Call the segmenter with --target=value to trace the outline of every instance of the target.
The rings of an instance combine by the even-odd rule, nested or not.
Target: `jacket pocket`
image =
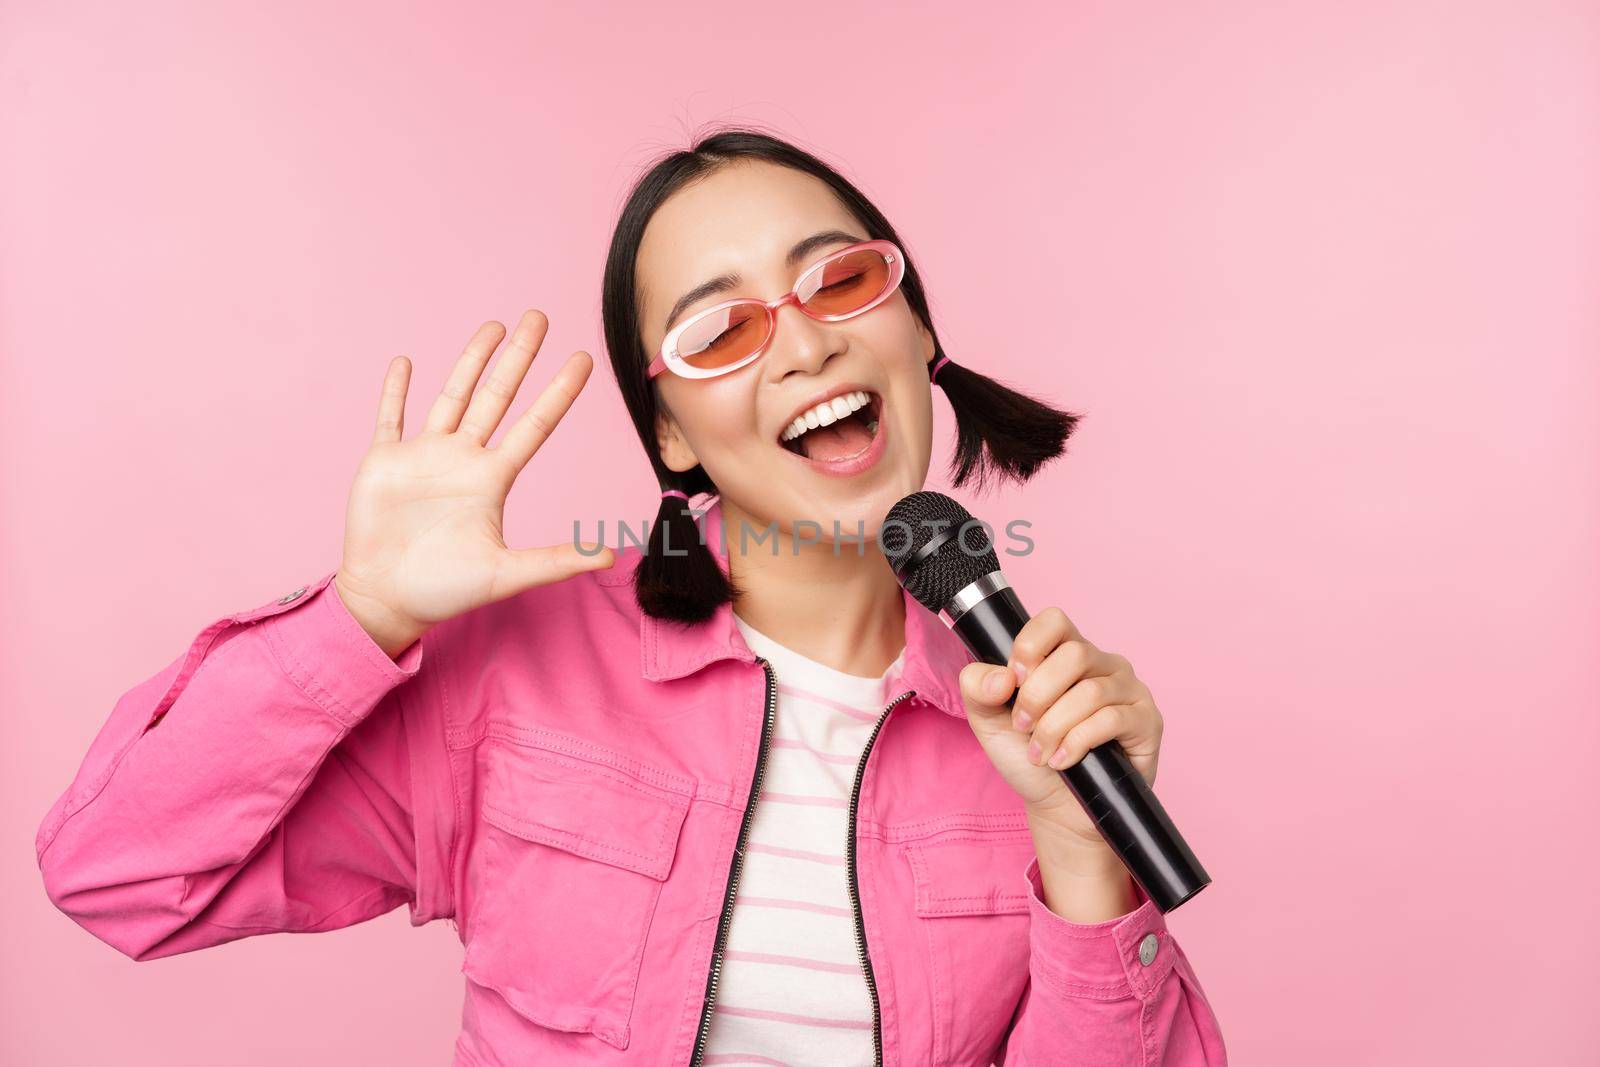
[[[1029,894],[1023,871],[1035,852],[1031,836],[1024,826],[1017,828],[969,828],[940,833],[904,844],[905,854],[913,875],[913,910],[925,936],[929,981],[934,1002],[934,1059],[937,1064],[985,1063],[1004,1037],[1028,980],[1029,928]]]
[[[644,768],[616,753],[590,759],[501,739],[486,741],[481,809],[481,874],[467,931],[463,972],[472,981],[499,994],[521,1016],[544,1027],[591,1034],[618,1048],[626,1048],[640,962],[662,885],[671,870],[679,836],[694,790],[692,780]]]

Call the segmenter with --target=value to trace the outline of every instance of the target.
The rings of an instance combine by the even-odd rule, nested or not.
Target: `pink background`
[[[537,305],[553,320],[541,373],[578,346],[601,356],[598,283],[610,224],[638,168],[709,121],[758,121],[824,154],[879,200],[919,260],[951,356],[1088,412],[1070,458],[1024,491],[973,502],[980,515],[1030,518],[1041,550],[1006,567],[1033,609],[1060,602],[1096,642],[1130,655],[1169,722],[1158,790],[1216,879],[1172,918],[1241,1064],[1593,1064],[1600,1056],[1594,977],[1597,705],[1600,341],[1600,16],[1592,4],[1502,3],[943,6],[693,4],[401,12],[392,5],[33,4],[3,10],[0,297],[5,602],[1,640],[0,1060],[21,1064],[445,1063],[459,1019],[461,952],[448,923],[412,930],[402,912],[319,938],[260,937],[191,956],[136,965],[79,930],[46,901],[32,854],[33,833],[120,693],[162,667],[213,617],[262,603],[337,566],[346,489],[365,444],[386,359],[415,358],[414,421],[474,326]],[[574,517],[653,515],[654,485],[605,369],[511,496],[509,534],[520,544],[564,540]]]

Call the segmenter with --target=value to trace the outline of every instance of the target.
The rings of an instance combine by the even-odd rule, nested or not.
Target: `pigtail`
[[[955,415],[957,440],[948,470],[951,483],[958,487],[972,481],[980,491],[993,481],[1010,479],[1020,484],[1029,480],[1043,465],[1065,453],[1066,442],[1083,415],[1062,411],[952,361],[941,353],[930,365],[930,379],[943,390]]]
[[[665,489],[643,554],[634,575],[635,598],[642,611],[651,616],[689,624],[704,621],[733,598],[735,588],[703,539],[702,532],[691,509],[686,491]]]

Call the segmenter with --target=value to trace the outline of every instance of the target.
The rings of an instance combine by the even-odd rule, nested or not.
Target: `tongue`
[[[830,425],[813,429],[805,433],[798,441],[808,458],[823,462],[836,461],[859,453],[870,443],[871,435],[856,412],[850,416],[840,419]]]

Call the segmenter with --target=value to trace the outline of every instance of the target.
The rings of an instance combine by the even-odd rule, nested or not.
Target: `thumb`
[[[517,550],[508,550],[496,579],[496,599],[539,586],[557,583],[584,572],[608,569],[615,563],[615,552],[601,542],[585,542],[580,545],[571,543]]]
[[[1010,713],[1005,705],[1015,689],[1015,675],[1008,667],[978,662],[966,664],[959,675],[960,689],[969,711],[985,716]]]

